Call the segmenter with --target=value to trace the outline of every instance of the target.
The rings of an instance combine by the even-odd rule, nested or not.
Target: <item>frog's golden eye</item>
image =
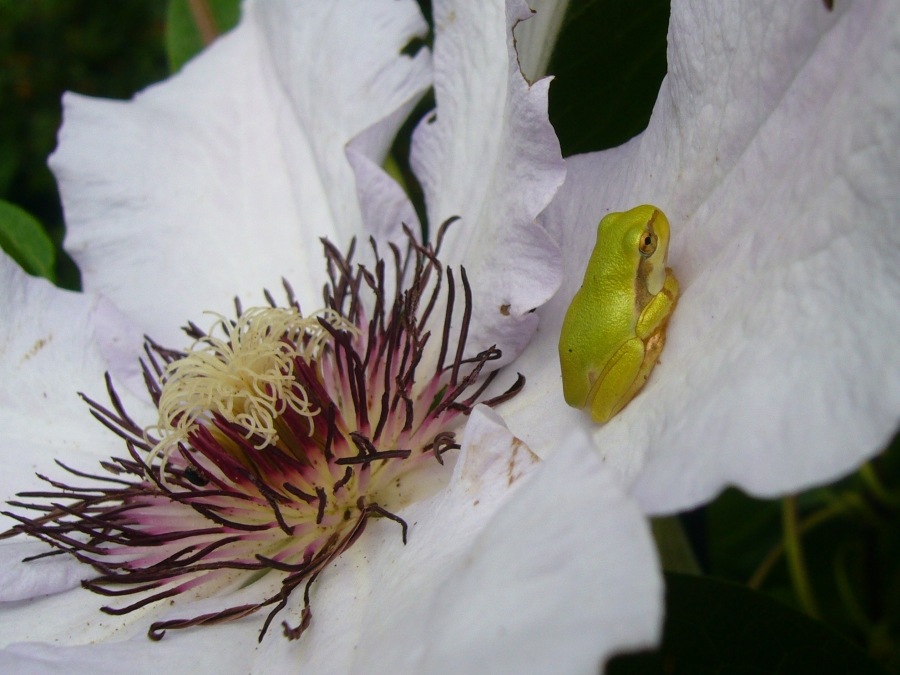
[[[651,256],[655,251],[657,247],[657,235],[653,232],[649,230],[645,230],[642,234],[638,245],[639,251],[642,256],[647,257]]]

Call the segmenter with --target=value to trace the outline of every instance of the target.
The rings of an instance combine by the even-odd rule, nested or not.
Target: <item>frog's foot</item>
[[[605,423],[626,406],[645,384],[657,362],[665,344],[665,330],[659,330],[644,342],[634,337],[623,344],[611,360],[607,369],[595,383],[588,400],[591,400],[591,414],[594,422]]]

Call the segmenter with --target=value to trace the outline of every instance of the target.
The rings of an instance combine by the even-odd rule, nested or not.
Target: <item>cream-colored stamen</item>
[[[307,392],[298,384],[294,371],[294,360],[299,358],[308,363],[317,356],[329,334],[319,323],[320,317],[338,330],[356,333],[357,329],[333,310],[322,310],[306,318],[295,308],[256,307],[246,310],[234,321],[220,315],[207,336],[196,340],[184,357],[169,364],[164,371],[157,430],[162,438],[152,454],[167,456],[197,424],[208,422],[216,415],[243,428],[247,438],[256,437],[256,448],[262,448],[277,441],[276,419],[289,405],[295,412],[310,419],[310,434],[313,427],[311,419],[321,412],[309,403]],[[224,337],[215,337],[216,332],[224,333]]]

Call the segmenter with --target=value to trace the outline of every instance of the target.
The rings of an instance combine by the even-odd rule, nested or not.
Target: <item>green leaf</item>
[[[666,573],[666,619],[662,646],[657,651],[615,657],[607,667],[607,675],[633,675],[647,673],[677,675],[730,674],[750,675],[807,673],[828,674],[884,675],[884,671],[849,641],[828,627],[786,607],[762,594],[751,591],[742,586],[705,577]]]
[[[54,267],[56,255],[54,245],[39,221],[23,209],[5,200],[0,200],[0,245],[28,274],[37,275],[55,281]]]
[[[559,137],[564,156],[618,146],[646,128],[662,80],[666,72],[666,37],[669,15],[669,0],[584,0],[570,3],[548,71],[555,76],[550,92],[550,117]]]
[[[177,71],[186,62],[202,50],[205,46],[204,38],[197,22],[203,25],[208,38],[213,34],[220,34],[234,27],[240,18],[240,0],[198,0],[192,3],[188,0],[169,0],[166,24],[166,49],[171,73]]]

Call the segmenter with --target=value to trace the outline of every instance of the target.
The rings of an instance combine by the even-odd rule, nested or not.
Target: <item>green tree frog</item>
[[[652,205],[642,205],[623,213],[609,213],[598,225],[597,240],[589,261],[581,287],[573,298],[563,322],[559,343],[559,352],[565,401],[571,406],[589,411],[594,421],[604,423],[621,410],[640,390],[648,378],[664,346],[667,322],[676,305],[679,289],[677,280],[666,265],[670,231],[668,220],[662,211]]]

